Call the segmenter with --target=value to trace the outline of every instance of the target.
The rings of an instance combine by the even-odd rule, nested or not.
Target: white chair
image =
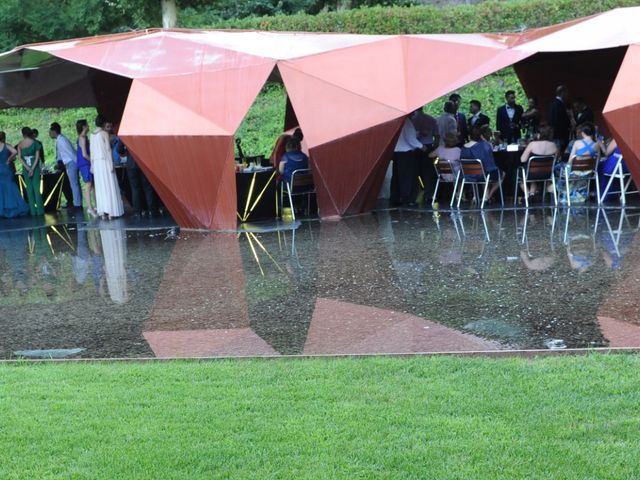
[[[626,194],[639,193],[638,189],[631,191],[628,190],[632,181],[631,175],[629,172],[625,173],[623,166],[623,156],[620,154],[613,154],[616,158],[616,163],[612,172],[602,174],[606,177],[609,177],[606,185],[599,198],[599,203],[601,203],[606,197],[609,192],[610,194],[610,189],[614,181],[618,179],[620,191],[611,193],[620,193],[620,202],[622,206],[626,205]]]
[[[600,191],[598,178],[597,167],[599,159],[596,157],[590,157],[586,158],[574,157],[565,165],[563,165],[560,171],[560,182],[565,184],[566,192],[567,205],[571,206],[570,190],[569,185],[571,181],[587,181],[587,194],[589,196],[591,180],[595,180],[598,204],[601,203]],[[573,175],[577,172],[584,172],[584,175]]]
[[[434,164],[435,172],[436,170],[437,179],[432,200],[432,206],[435,204],[440,183],[453,183],[453,190],[450,203],[450,207],[452,207],[455,199],[460,172],[455,172],[451,164],[448,160],[439,159]],[[453,180],[448,179],[453,177]]]
[[[489,174],[485,172],[481,159],[461,159],[460,164],[461,168],[460,175],[462,179],[458,198],[457,207],[459,208],[461,202],[465,184],[469,184],[473,186],[474,192],[474,198],[477,202],[479,196],[477,185],[484,185],[483,194],[480,203],[480,209],[484,208],[489,184],[492,180]],[[504,198],[502,188],[502,183],[503,177],[501,171],[497,170],[499,176],[498,180],[502,207],[504,207]]]
[[[290,182],[284,181],[281,190],[281,206],[283,199],[285,187],[286,189],[292,213],[292,217],[294,221],[296,220],[295,215],[295,208],[293,202],[293,197],[307,195],[307,216],[310,212],[310,207],[311,195],[316,193],[315,192],[313,177],[310,169],[299,169],[292,172]]]
[[[554,171],[556,155],[546,155],[544,156],[530,156],[525,166],[518,167],[516,175],[516,182],[514,196],[514,204],[516,206],[518,194],[519,182],[521,179],[524,188],[525,206],[529,207],[527,183],[539,182],[543,181],[543,203],[546,194],[547,184],[551,180],[553,187],[554,203],[557,207],[557,197]]]

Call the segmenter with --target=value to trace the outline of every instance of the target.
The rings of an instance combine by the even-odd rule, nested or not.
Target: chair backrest
[[[433,164],[438,174],[442,175],[447,174],[454,174],[454,172],[451,164],[448,160],[442,159],[438,159],[437,163]]]
[[[290,185],[292,190],[299,188],[306,187],[310,187],[314,185],[313,176],[310,169],[299,169],[292,172]]]
[[[546,176],[550,178],[553,174],[555,164],[556,156],[554,155],[540,155],[538,156],[532,156],[528,159],[527,164],[527,177],[532,176],[539,178]]]
[[[574,157],[571,163],[571,171],[591,171],[595,170],[597,165],[598,159],[597,157]]]
[[[464,176],[473,175],[480,175],[484,177],[485,175],[484,169],[482,163],[481,159],[461,159],[460,161],[462,173]]]

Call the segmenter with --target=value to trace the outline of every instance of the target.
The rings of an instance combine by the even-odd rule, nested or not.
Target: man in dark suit
[[[586,104],[583,98],[577,97],[573,102],[573,112],[576,126],[586,123],[594,123],[594,116],[593,112]]]
[[[521,121],[524,108],[516,103],[516,98],[515,91],[510,90],[505,93],[506,104],[497,109],[496,118],[496,128],[500,133],[502,139],[508,143],[516,143],[521,136]]]
[[[564,151],[569,141],[570,136],[571,124],[570,118],[567,109],[568,90],[566,86],[561,86],[556,87],[556,96],[549,106],[547,113],[547,120],[549,125],[553,128],[554,134],[554,141],[558,144],[560,151]]]
[[[485,125],[490,125],[490,118],[481,112],[481,102],[477,100],[471,100],[470,105],[469,112],[471,116],[468,120],[468,131],[472,131],[473,127],[481,127]]]
[[[458,130],[458,134],[461,144],[464,144],[468,140],[468,136],[467,121],[464,113],[460,112],[459,110],[461,102],[461,97],[458,93],[450,94],[449,101],[453,103],[455,109],[454,116],[456,120]]]

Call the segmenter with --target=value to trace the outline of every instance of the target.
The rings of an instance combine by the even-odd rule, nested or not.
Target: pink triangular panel
[[[279,68],[293,106],[301,126],[305,133],[305,140],[310,148],[385,122],[395,119],[404,115],[402,111],[387,106],[348,91],[301,72],[285,63],[279,63]]]
[[[389,39],[348,48],[335,50],[323,54],[290,61],[288,65],[308,75],[380,103],[402,111],[406,111],[406,100],[404,51],[404,42],[401,36]]]

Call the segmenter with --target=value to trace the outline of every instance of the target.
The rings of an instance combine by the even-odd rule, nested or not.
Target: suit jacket
[[[513,130],[511,127],[511,120],[510,120],[507,112],[506,105],[503,105],[497,109],[496,118],[496,129],[501,132],[501,137],[506,141],[510,143],[516,141],[521,137],[520,130],[522,115],[524,111],[522,105],[515,105],[514,107],[515,111],[513,121],[517,126]]]
[[[467,128],[470,133],[472,129],[475,126],[481,127],[485,125],[489,125],[490,124],[490,120],[488,116],[484,114],[480,113],[477,120],[475,124],[472,124],[473,116],[469,116]]]
[[[584,110],[585,111],[575,113],[574,116],[576,123],[576,125],[580,125],[586,122],[594,123],[594,115],[592,110],[588,107]]]
[[[563,149],[567,145],[570,135],[571,123],[564,103],[555,97],[549,106],[547,113],[547,121],[554,131],[554,139],[559,140]]]
[[[464,143],[468,140],[468,134],[467,121],[465,115],[461,112],[457,112],[456,116],[456,120],[458,128],[458,132],[461,138],[461,142]]]

